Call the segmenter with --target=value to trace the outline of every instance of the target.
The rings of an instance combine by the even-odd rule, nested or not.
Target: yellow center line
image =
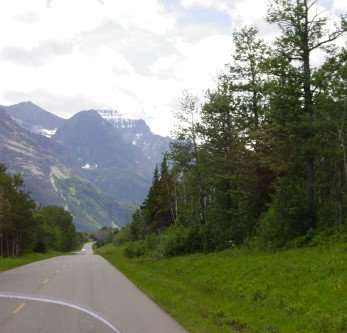
[[[18,314],[21,310],[21,309],[25,307],[26,303],[21,303],[13,312],[13,314]]]
[[[49,278],[48,278],[44,280],[42,284],[46,284],[49,280]]]
[[[57,270],[56,273],[57,274],[61,271],[59,270]]]

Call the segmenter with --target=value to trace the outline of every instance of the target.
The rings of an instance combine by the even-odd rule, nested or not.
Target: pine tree
[[[315,157],[314,136],[315,136],[313,124],[314,118],[314,108],[313,101],[314,97],[313,78],[314,70],[312,67],[312,55],[315,50],[321,49],[329,51],[329,45],[347,31],[347,24],[346,20],[343,16],[340,22],[332,32],[327,29],[328,22],[328,18],[323,15],[324,11],[320,12],[318,0],[272,0],[269,7],[267,19],[269,23],[276,23],[280,28],[282,33],[281,37],[277,40],[277,47],[280,55],[288,59],[289,63],[295,62],[299,62],[301,65],[298,78],[298,82],[302,91],[302,104],[298,112],[302,112],[306,116],[304,129],[305,149],[306,177],[305,175],[307,204],[309,216],[307,223],[309,227],[316,228],[316,220],[314,202],[314,189],[313,182]]]
[[[156,165],[153,175],[152,184],[150,188],[149,192],[142,206],[141,207],[142,212],[143,210],[145,228],[146,228],[145,232],[149,232],[155,230],[157,223],[156,218],[156,214],[158,210],[158,197],[160,182],[159,170],[157,166]]]

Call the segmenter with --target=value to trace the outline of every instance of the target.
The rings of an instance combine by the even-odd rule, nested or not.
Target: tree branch
[[[329,38],[318,43],[310,48],[309,51],[311,51],[320,47],[325,44],[332,42],[345,33],[347,31],[340,31],[333,33]]]

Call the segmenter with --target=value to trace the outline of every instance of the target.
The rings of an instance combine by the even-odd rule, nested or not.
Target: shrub
[[[182,226],[171,226],[164,232],[160,236],[160,250],[164,256],[168,257],[182,254],[192,252],[192,235],[190,229],[186,228]]]
[[[139,241],[137,241],[129,242],[124,249],[124,255],[129,258],[134,258],[143,256],[146,252],[146,245],[145,241],[141,240]]]
[[[347,243],[347,232],[346,227],[343,227],[339,228],[332,228],[319,230],[312,238],[309,245],[314,246],[319,246],[323,247],[330,246],[334,245],[338,243]]]
[[[308,230],[306,226],[308,217],[307,213],[304,186],[301,181],[293,177],[291,178],[282,178],[277,184],[272,203],[268,210],[264,213],[259,222],[257,231],[259,243],[268,249],[276,249],[284,247],[289,241],[297,237],[305,234]]]
[[[131,239],[129,232],[127,228],[124,228],[114,235],[113,240],[114,244],[117,246],[123,245],[125,243],[129,242]]]

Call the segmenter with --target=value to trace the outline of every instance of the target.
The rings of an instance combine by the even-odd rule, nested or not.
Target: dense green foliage
[[[60,207],[52,206],[42,207],[38,207],[23,188],[23,180],[21,176],[16,174],[12,175],[7,174],[5,165],[0,164],[0,257],[18,256],[34,250],[38,252],[47,252],[48,250],[65,251],[74,250],[80,241],[80,237],[76,232],[72,220],[72,215]]]
[[[317,246],[272,253],[262,253],[241,249],[232,249],[210,254],[195,254],[159,260],[153,260],[149,258],[131,259],[124,256],[122,248],[110,244],[95,251],[118,268],[138,286],[192,333],[254,332],[298,332],[307,333],[330,332],[341,333],[347,331],[347,259],[346,236],[340,235],[339,240],[334,236],[321,235],[314,240]]]
[[[73,218],[71,214],[62,207],[52,206],[46,206],[36,210],[33,214],[33,218],[35,222],[36,231],[37,237],[34,250],[38,252],[45,252],[49,250],[55,250],[64,252],[73,250],[77,247],[79,239],[72,222]]]
[[[333,45],[334,41],[347,31],[346,18],[336,19],[334,30],[329,30],[329,18],[318,11],[318,0],[270,0],[267,21],[279,26],[281,34],[273,44],[267,44],[257,36],[257,27],[246,27],[234,34],[234,52],[232,62],[218,79],[217,87],[206,93],[206,99],[202,101],[188,93],[184,94],[177,115],[178,122],[175,142],[169,155],[165,156],[160,169],[155,169],[152,186],[147,198],[141,207],[134,215],[133,223],[127,228],[128,239],[145,243],[146,235],[162,232],[161,243],[173,248],[164,252],[171,255],[184,252],[221,250],[234,244],[255,243],[269,249],[283,248],[305,234],[329,228],[343,229],[347,222],[347,156],[346,151],[347,129],[347,50]],[[322,65],[312,66],[317,50],[326,52]],[[139,249],[128,254],[142,253]]]

